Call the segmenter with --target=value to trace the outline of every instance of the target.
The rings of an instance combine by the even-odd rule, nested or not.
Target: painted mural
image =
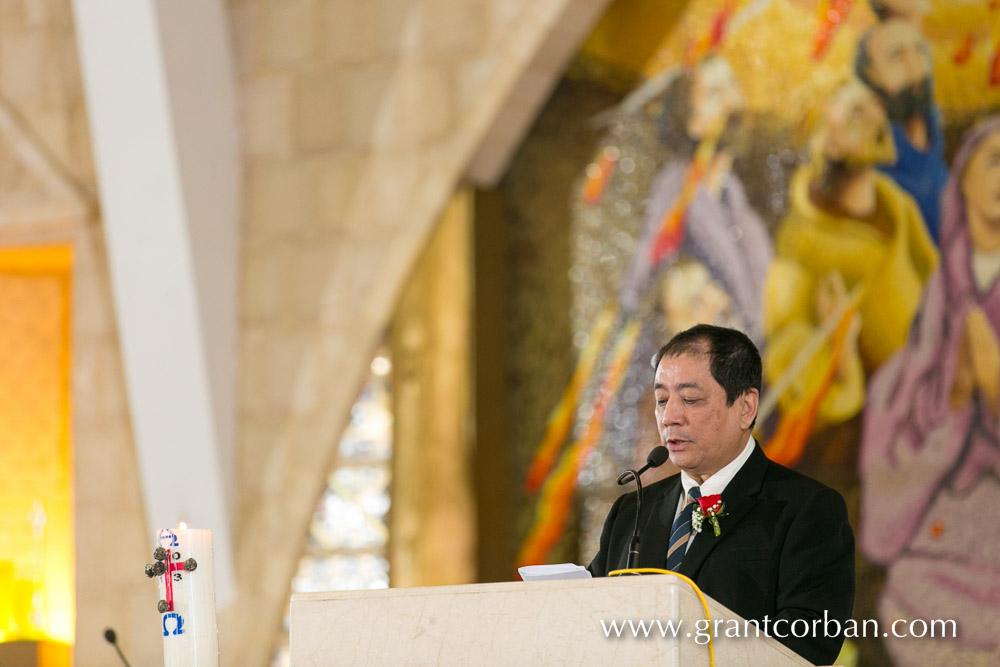
[[[987,518],[1000,498],[1000,9],[999,0],[712,0],[688,4],[669,18],[656,53],[641,64],[641,81],[617,105],[592,118],[600,133],[593,157],[570,192],[570,317],[579,360],[532,458],[526,487],[539,495],[537,516],[522,546],[520,562],[543,561],[563,534],[575,493],[578,499],[581,560],[593,555],[619,470],[642,462],[656,440],[650,391],[650,357],[672,334],[701,321],[735,326],[747,332],[763,351],[765,383],[756,437],[772,458],[838,488],[847,498],[859,545],[857,618],[955,619],[962,630],[956,640],[874,639],[852,641],[843,659],[856,664],[937,665],[1000,664],[1000,528]],[[606,59],[615,48],[596,36]]]

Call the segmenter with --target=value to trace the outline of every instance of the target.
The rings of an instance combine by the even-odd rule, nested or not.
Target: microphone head
[[[647,458],[647,465],[651,468],[655,468],[663,464],[669,457],[669,452],[667,448],[661,444],[652,449]]]
[[[116,635],[115,631],[111,628],[107,628],[104,632],[104,637],[106,641],[112,644],[116,644]]]

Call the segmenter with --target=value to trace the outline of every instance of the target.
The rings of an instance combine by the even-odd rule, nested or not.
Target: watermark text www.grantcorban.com
[[[712,638],[737,638],[766,636],[775,638],[836,637],[855,638],[878,637],[955,638],[957,634],[957,624],[955,620],[913,620],[897,619],[891,623],[888,630],[880,630],[879,622],[873,618],[860,621],[851,619],[843,623],[836,619],[831,619],[825,610],[823,618],[810,621],[802,618],[791,620],[786,618],[772,619],[765,615],[763,621],[730,619],[699,619],[693,625],[693,629],[684,630],[684,619],[662,621],[658,619],[647,620],[617,619],[599,621],[606,638],[641,638],[658,637],[671,639],[682,637],[693,638],[697,644],[706,644]]]

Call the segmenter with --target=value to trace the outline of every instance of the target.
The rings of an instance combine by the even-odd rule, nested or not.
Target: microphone
[[[639,469],[638,474],[639,476],[648,469],[658,467],[668,460],[669,456],[669,451],[664,445],[658,445],[652,450],[648,456],[646,465]]]
[[[625,484],[630,477],[636,481],[636,502],[635,527],[629,547],[626,569],[633,569],[637,567],[640,549],[640,536],[639,523],[641,512],[642,487],[640,477],[642,473],[651,468],[655,468],[663,464],[669,457],[669,452],[665,446],[659,445],[648,454],[646,465],[637,471],[632,469],[624,471],[618,478],[617,483],[621,485]]]
[[[650,468],[657,468],[669,459],[669,451],[664,445],[658,445],[649,452],[646,464],[637,471],[630,469],[623,472],[618,479],[618,484],[621,485],[627,483],[629,477],[635,476],[636,478]]]
[[[110,627],[104,631],[104,637],[106,641],[114,646],[122,662],[124,663],[125,667],[130,667],[130,666],[117,643],[117,639],[116,632]]]

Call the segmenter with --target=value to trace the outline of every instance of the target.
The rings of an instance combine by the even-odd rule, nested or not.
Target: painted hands
[[[1000,413],[1000,343],[995,332],[984,311],[978,306],[971,309],[966,316],[959,345],[957,367],[949,398],[953,409],[961,409],[967,406],[975,390],[979,391],[982,399],[995,419]]]

